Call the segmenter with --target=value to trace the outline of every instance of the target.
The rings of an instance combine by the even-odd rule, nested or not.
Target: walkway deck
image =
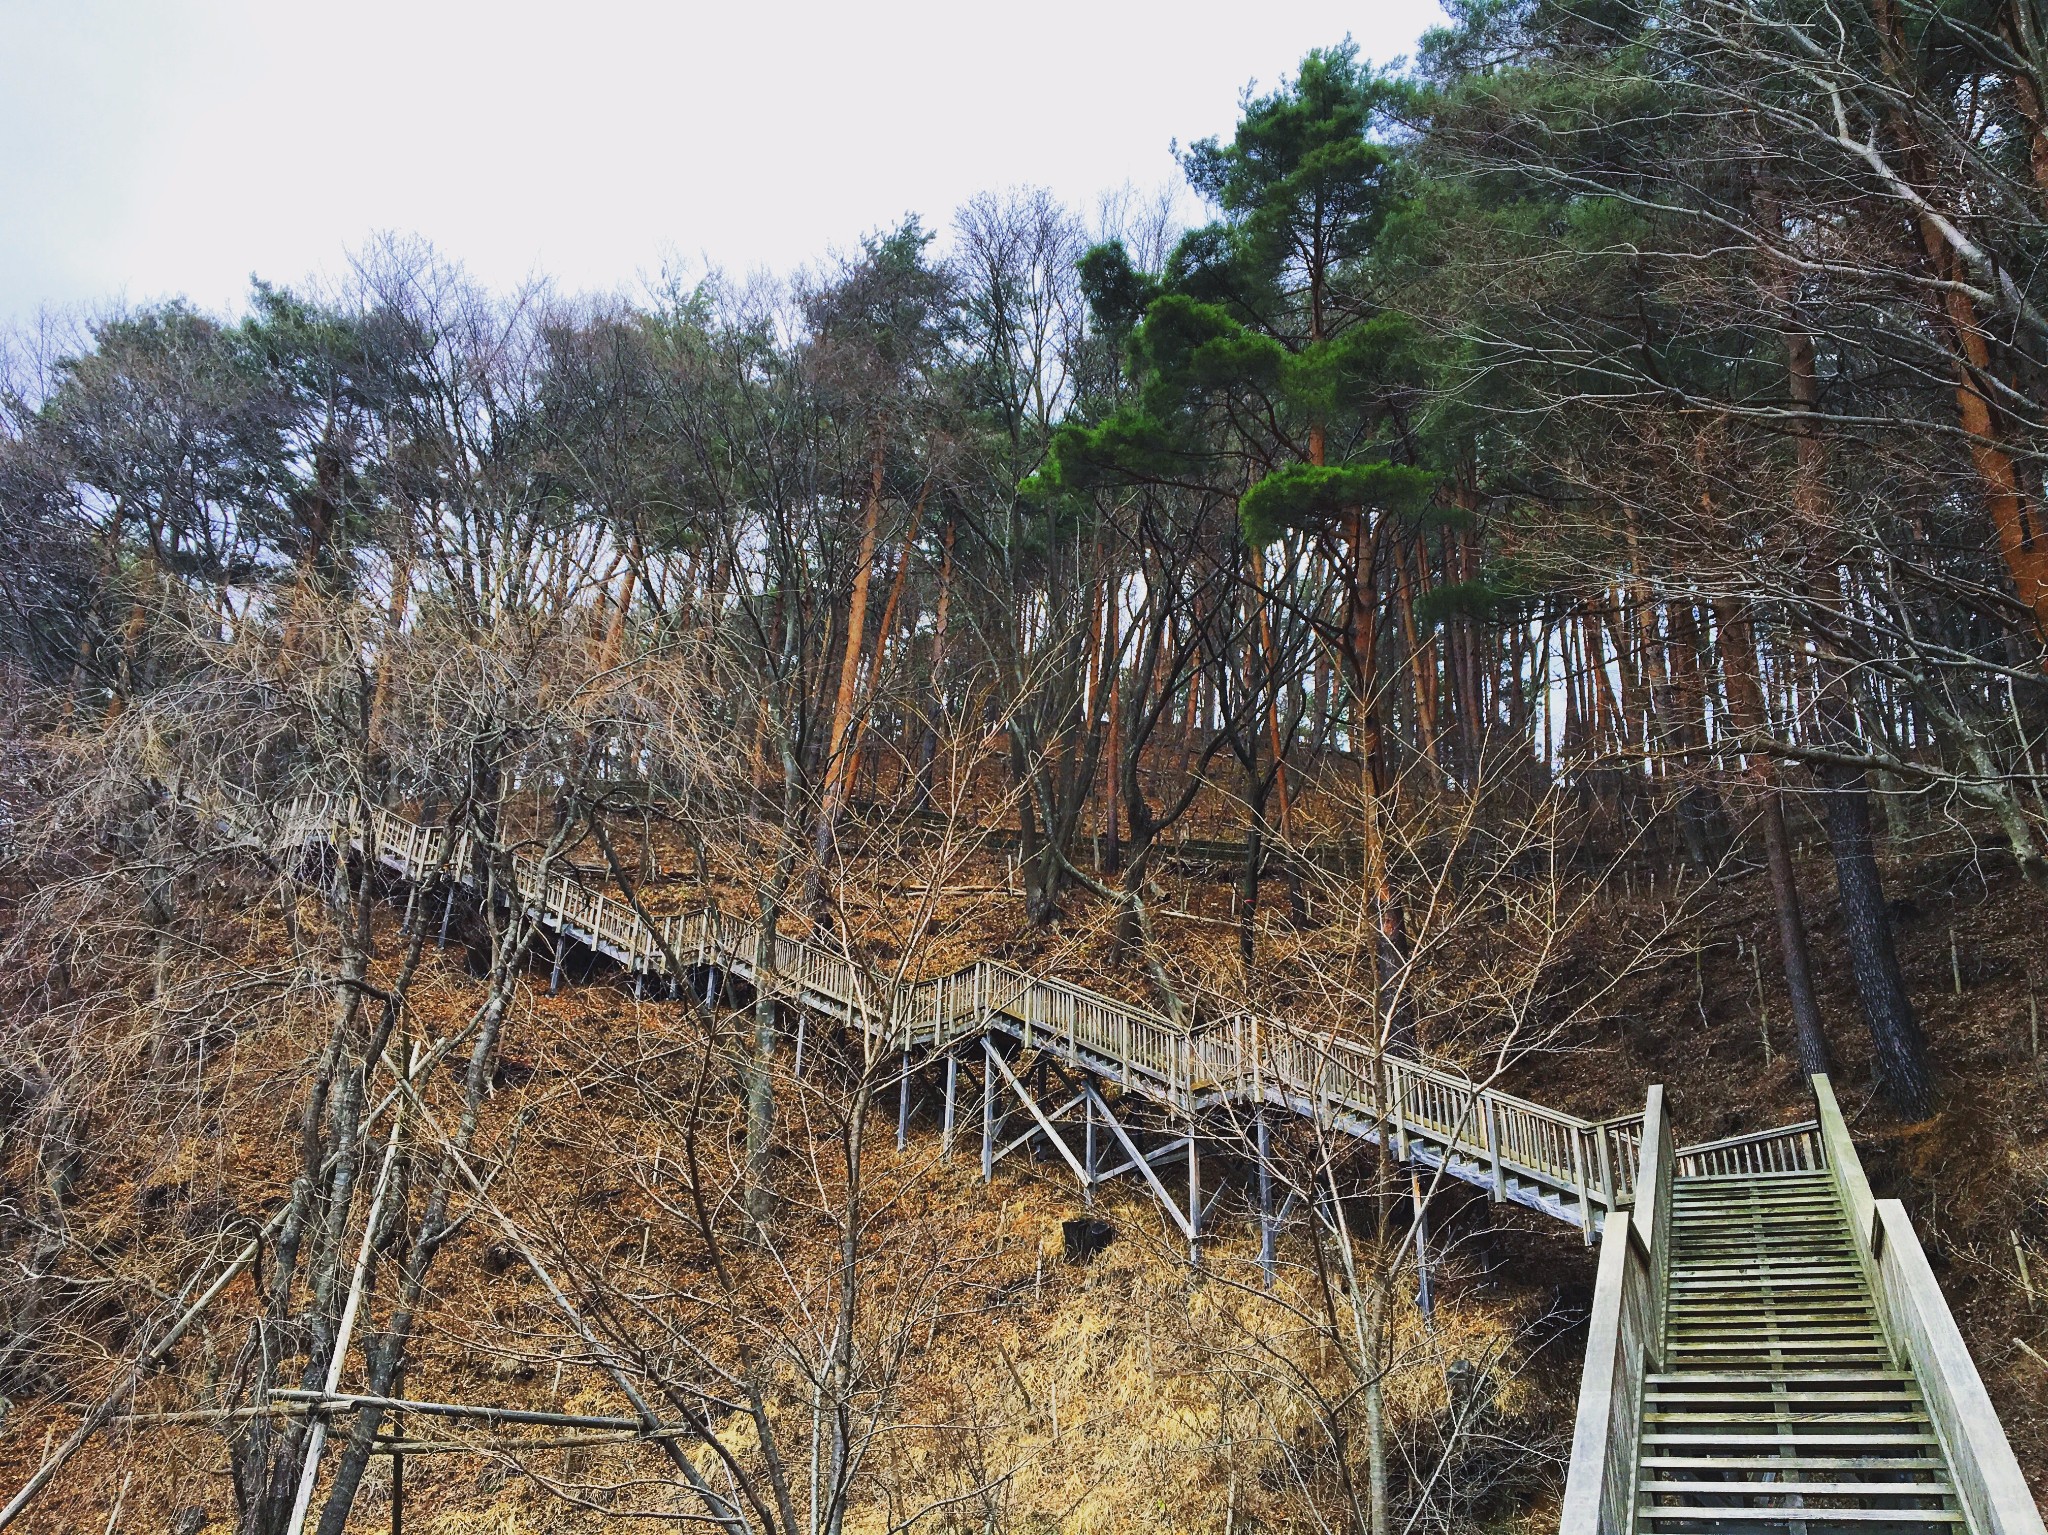
[[[1593,1240],[1608,1211],[1629,1204],[1642,1115],[1588,1121],[1475,1082],[1452,1065],[1379,1050],[1342,1035],[1245,1013],[1197,1029],[1075,984],[989,960],[916,984],[899,984],[822,945],[779,935],[764,966],[759,926],[710,909],[646,922],[626,900],[593,890],[523,854],[511,863],[520,897],[543,926],[610,957],[631,973],[682,984],[706,966],[729,972],[795,1005],[862,1031],[877,1052],[930,1056],[991,1035],[1005,1036],[1184,1117],[1227,1104],[1266,1105],[1317,1119],[1339,1132],[1388,1145],[1396,1154],[1563,1221]],[[333,795],[295,801],[271,835],[244,819],[237,831],[272,847],[345,842],[412,882],[445,882],[470,865],[466,836],[451,850],[444,833],[375,807],[363,816]]]
[[[1561,1535],[1854,1535],[1875,1530],[2043,1535],[2042,1521],[1996,1414],[1901,1205],[1873,1199],[1827,1078],[1815,1077],[1816,1124],[1728,1142],[1708,1156],[1672,1150],[1660,1089],[1653,1089],[1647,1111],[1639,1198],[1630,1216],[1605,1230]]]
[[[1194,1152],[1197,1116],[1228,1104],[1298,1113],[1594,1234],[1604,1232],[1561,1535],[1846,1535],[1878,1529],[2048,1535],[2005,1435],[1901,1205],[1873,1198],[1826,1077],[1816,1077],[1814,1121],[1678,1149],[1657,1087],[1642,1113],[1587,1121],[1474,1082],[1456,1069],[1254,1013],[1196,1029],[1073,984],[986,960],[921,984],[898,984],[843,955],[710,910],[647,921],[626,903],[521,856],[511,861],[517,898],[543,927],[607,955],[634,974],[683,985],[704,974],[736,976],[801,1010],[856,1030],[872,1059],[900,1055],[905,1091],[914,1062],[946,1062],[946,1135],[952,1135],[954,1071],[981,1054],[984,1168],[1034,1138],[1060,1152],[1087,1189],[1122,1171],[1142,1175],[1194,1245],[1204,1216]],[[316,845],[352,848],[421,888],[464,884],[469,844],[382,810],[319,795],[297,801],[275,825],[235,811],[220,818],[233,834],[273,853]],[[1185,1137],[1147,1152],[1124,1130],[1100,1088],[1112,1085],[1185,1121]],[[1189,1154],[1187,1210],[1178,1214],[1154,1166],[1184,1146]],[[1033,1124],[999,1151],[996,1103],[1006,1093],[1028,1110]],[[1098,1125],[1118,1140],[1127,1160],[1106,1172],[1096,1158]],[[1068,1143],[1060,1119],[1078,1109],[1085,1116],[1085,1152]],[[1021,1078],[1005,1058],[1004,1039],[1035,1058]],[[1056,1072],[1068,1101],[1051,1111],[1039,1099]]]

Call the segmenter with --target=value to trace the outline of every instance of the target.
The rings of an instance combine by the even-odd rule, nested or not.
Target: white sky
[[[1269,89],[1310,48],[1352,34],[1366,58],[1403,55],[1438,14],[1433,0],[1040,1],[999,6],[925,0],[702,4],[700,0],[410,0],[0,0],[0,328],[26,324],[38,310],[185,294],[208,308],[237,306],[252,272],[283,283],[333,271],[374,231],[416,232],[496,286],[544,271],[570,290],[632,288],[667,265],[791,269],[916,210],[937,228],[975,191],[1036,183],[1089,210],[1103,189],[1178,180],[1167,144],[1229,131],[1246,81]]]

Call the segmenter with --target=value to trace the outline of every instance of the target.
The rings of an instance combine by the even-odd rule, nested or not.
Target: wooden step
[[[1787,1429],[1809,1429],[1825,1423],[1829,1427],[1845,1427],[1849,1424],[1869,1424],[1873,1422],[1929,1422],[1926,1412],[1867,1412],[1861,1408],[1839,1412],[1823,1408],[1810,1412],[1644,1412],[1641,1422],[1688,1422],[1702,1427],[1709,1422],[1734,1422],[1762,1424],[1780,1424]]]
[[[1754,1307],[1748,1314],[1758,1325],[1783,1326],[1809,1323],[1820,1325],[1856,1320],[1875,1320],[1874,1311],[1866,1301],[1846,1300],[1828,1303],[1802,1303],[1780,1306],[1765,1304]],[[1689,1327],[1707,1323],[1719,1324],[1728,1317],[1729,1308],[1723,1306],[1690,1304],[1668,1306],[1666,1316],[1669,1327]]]
[[[1765,1448],[1795,1443],[1802,1449],[1828,1446],[1853,1449],[1867,1447],[1895,1449],[1921,1445],[1935,1446],[1939,1443],[1931,1432],[1874,1435],[1863,1433],[1821,1434],[1801,1435],[1793,1442],[1776,1433],[1750,1435],[1686,1433],[1658,1429],[1644,1432],[1642,1442],[1647,1445],[1725,1446],[1731,1449],[1742,1447]]]
[[[1756,1386],[1778,1382],[1808,1385],[1834,1378],[1855,1386],[1869,1386],[1875,1382],[1913,1382],[1913,1372],[1908,1369],[1783,1369],[1734,1369],[1723,1371],[1654,1369],[1641,1380],[1648,1386],[1707,1386],[1712,1383],[1733,1386]]]
[[[1862,1471],[1877,1474],[1906,1473],[1942,1476],[1943,1480],[1932,1485],[1947,1487],[1945,1466],[1938,1456],[1930,1454],[1919,1457],[1854,1456],[1817,1456],[1789,1453],[1773,1456],[1643,1456],[1641,1466],[1669,1470],[1695,1469],[1783,1471],[1794,1470]],[[1899,1485],[1879,1482],[1872,1486]]]
[[[1756,1189],[1733,1184],[1719,1187],[1675,1186],[1672,1208],[1676,1210],[1707,1207],[1755,1207],[1839,1202],[1838,1193],[1831,1183],[1802,1184],[1788,1183],[1775,1189]]]
[[[1682,1524],[1688,1526],[1709,1522],[1751,1524],[1799,1524],[1812,1533],[1836,1524],[1888,1523],[1962,1525],[1965,1517],[1955,1510],[1764,1508],[1716,1508],[1679,1505],[1645,1506],[1638,1511],[1638,1531],[1676,1530]]]
[[[1638,1492],[1781,1497],[1869,1497],[1926,1499],[1948,1497],[1946,1484],[1921,1482],[1794,1481],[1724,1481],[1689,1479],[1660,1479],[1638,1483]]]
[[[1832,1408],[1851,1402],[1888,1404],[1919,1403],[1919,1396],[1896,1389],[1874,1388],[1864,1391],[1793,1392],[1711,1390],[1692,1392],[1661,1390],[1645,1392],[1644,1401],[1650,1405],[1700,1403],[1716,1406],[1750,1403],[1762,1404],[1781,1403],[1796,1407],[1811,1406]]]
[[[1679,1188],[1675,1191],[1672,1207],[1675,1212],[1691,1209],[1728,1207],[1749,1208],[1784,1208],[1839,1204],[1838,1192],[1830,1185],[1806,1187],[1785,1187],[1774,1190],[1747,1190],[1735,1188],[1719,1190],[1702,1190]]]
[[[1883,1337],[1881,1330],[1875,1319],[1864,1318],[1829,1324],[1812,1324],[1802,1327],[1772,1329],[1765,1322],[1732,1320],[1720,1324],[1699,1322],[1669,1329],[1666,1342],[1677,1345],[1757,1338],[1782,1343],[1804,1337],[1828,1343],[1849,1336]]]
[[[1883,1334],[1873,1319],[1851,1320],[1828,1324],[1811,1323],[1774,1328],[1765,1323],[1752,1319],[1747,1321],[1697,1322],[1667,1329],[1667,1344],[1682,1346],[1750,1340],[1780,1346],[1805,1340],[1832,1344],[1847,1340],[1882,1341]]]
[[[1707,1233],[1694,1236],[1682,1236],[1670,1250],[1675,1254],[1721,1253],[1772,1254],[1788,1252],[1856,1250],[1849,1236],[1839,1225],[1832,1225],[1823,1233]]]
[[[1827,1317],[1804,1317],[1797,1320],[1775,1320],[1763,1315],[1743,1317],[1725,1316],[1667,1320],[1667,1336],[1675,1341],[1698,1341],[1712,1336],[1835,1337],[1853,1334],[1879,1336],[1879,1325],[1873,1314],[1863,1312]]]
[[[1726,1264],[1674,1265],[1670,1278],[1672,1282],[1682,1284],[1689,1280],[1723,1281],[1746,1276],[1754,1280],[1773,1280],[1817,1277],[1849,1282],[1861,1277],[1861,1268],[1853,1263],[1805,1263],[1783,1266],[1771,1273],[1758,1273],[1754,1266],[1740,1262],[1731,1262]]]
[[[1681,1236],[1671,1245],[1670,1252],[1674,1259],[1695,1254],[1742,1254],[1773,1255],[1785,1253],[1855,1251],[1854,1243],[1845,1229],[1836,1225],[1821,1233],[1704,1233],[1694,1236]]]
[[[1703,1296],[1732,1291],[1772,1299],[1822,1292],[1844,1296],[1868,1297],[1869,1291],[1860,1271],[1802,1275],[1730,1275],[1710,1273],[1670,1276],[1670,1293],[1683,1297],[1692,1294]]]

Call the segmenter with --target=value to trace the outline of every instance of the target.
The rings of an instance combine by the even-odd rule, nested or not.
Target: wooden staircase
[[[1879,1529],[1920,1532],[1955,1530],[1964,1524],[1929,1412],[1911,1373],[1896,1368],[1833,1181],[1824,1170],[1678,1178],[1674,1182],[1662,1369],[1645,1377],[1634,1527],[1644,1535],[1798,1531],[1818,1535]]]
[[[900,1056],[903,1072],[999,1036],[1188,1119],[1224,1106],[1269,1107],[1316,1120],[1336,1132],[1387,1145],[1396,1156],[1575,1226],[1591,1244],[1610,1211],[1629,1204],[1641,1114],[1589,1121],[1472,1080],[1454,1064],[1381,1050],[1334,1027],[1245,1013],[1192,1026],[1070,982],[987,960],[921,982],[901,982],[823,944],[778,934],[765,948],[758,924],[711,909],[647,919],[633,905],[529,854],[500,854],[499,888],[513,891],[541,927],[610,957],[635,977],[681,987],[714,969],[855,1031],[873,1054]],[[345,796],[321,792],[302,795],[277,814],[231,800],[192,807],[232,839],[270,856],[313,847],[353,848],[420,889],[473,890],[471,836],[417,823]],[[1192,1241],[1196,1218],[1182,1222]]]
[[[1559,1535],[1853,1535],[1881,1531],[1968,1531],[1975,1535],[2047,1535],[2027,1483],[1902,1205],[1874,1198],[1827,1078],[1814,1076],[1815,1122],[1682,1151],[1675,1149],[1660,1087],[1648,1095],[1633,1210],[1606,1225]]]
[[[713,910],[655,919],[524,854],[501,861],[494,882],[547,929],[612,957],[636,977],[690,985],[700,975],[730,975],[848,1028],[873,1060],[900,1059],[903,1088],[919,1062],[945,1064],[949,1135],[954,1072],[974,1050],[984,1053],[984,1172],[994,1154],[989,1124],[1000,1075],[1092,1189],[1095,1116],[1084,1163],[1002,1059],[997,1040],[1083,1074],[1080,1102],[1123,1137],[1096,1083],[1183,1117],[1189,1177],[1184,1229],[1193,1248],[1204,1209],[1196,1179],[1196,1115],[1229,1104],[1294,1113],[1563,1220],[1602,1244],[1560,1535],[1846,1535],[1859,1531],[1969,1530],[1974,1535],[2048,1535],[2024,1478],[1902,1205],[1873,1197],[1826,1078],[1815,1076],[1816,1120],[1679,1149],[1657,1087],[1643,1112],[1588,1122],[1472,1081],[1451,1065],[1392,1054],[1328,1029],[1246,1014],[1194,1028],[1074,984],[987,961],[927,981],[903,984],[827,947],[773,934]],[[304,797],[275,819],[238,806],[198,807],[231,837],[267,854],[353,849],[422,890],[470,888],[471,840],[324,793]],[[1172,1210],[1148,1152],[1124,1138],[1128,1160]]]

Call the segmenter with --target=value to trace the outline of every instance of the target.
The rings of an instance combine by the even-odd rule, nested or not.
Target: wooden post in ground
[[[945,1088],[941,1138],[942,1160],[950,1162],[955,1125],[957,1083],[959,1062],[956,1050],[950,1049],[946,1053],[945,1070]]]
[[[1499,1142],[1499,1122],[1495,1100],[1490,1092],[1483,1095],[1486,1140],[1491,1176],[1489,1195],[1491,1201],[1497,1203],[1505,1199],[1505,1182]]]
[[[437,939],[437,948],[446,949],[449,929],[456,897],[457,881],[450,877]]]
[[[995,1125],[994,1108],[995,1073],[993,1044],[984,1036],[983,1136],[982,1141],[982,1175],[985,1183],[991,1180],[993,1167],[993,1142]]]
[[[404,1455],[394,1448],[391,1458],[391,1495],[392,1499],[390,1527],[391,1535],[402,1535],[403,1528],[404,1474]],[[403,1442],[403,1411],[394,1411],[392,1418],[392,1435],[394,1442]]]
[[[1429,1266],[1427,1247],[1427,1205],[1420,1180],[1418,1163],[1410,1160],[1411,1197],[1415,1251],[1418,1268],[1418,1306],[1426,1322],[1433,1319],[1433,1288]]]
[[[565,936],[559,927],[555,934],[553,949],[554,949],[548,989],[549,996],[556,994],[559,990],[563,967],[565,948]]]
[[[1085,1175],[1083,1181],[1084,1205],[1089,1208],[1093,1208],[1098,1167],[1096,1119],[1092,1094],[1083,1093],[1083,1101],[1085,1129],[1084,1136],[1084,1159]]]
[[[1274,1284],[1275,1232],[1271,1199],[1272,1185],[1269,1155],[1269,1133],[1266,1119],[1262,1108],[1255,1112],[1255,1133],[1261,1233],[1260,1260],[1265,1288],[1270,1290]]]
[[[910,1092],[911,1056],[907,1046],[902,1055],[899,1094],[897,1132],[897,1149],[900,1154],[907,1149],[907,1139]]]
[[[1187,1141],[1189,1261],[1192,1267],[1199,1265],[1199,1242],[1201,1207],[1200,1167],[1193,1121],[1191,1114]]]

